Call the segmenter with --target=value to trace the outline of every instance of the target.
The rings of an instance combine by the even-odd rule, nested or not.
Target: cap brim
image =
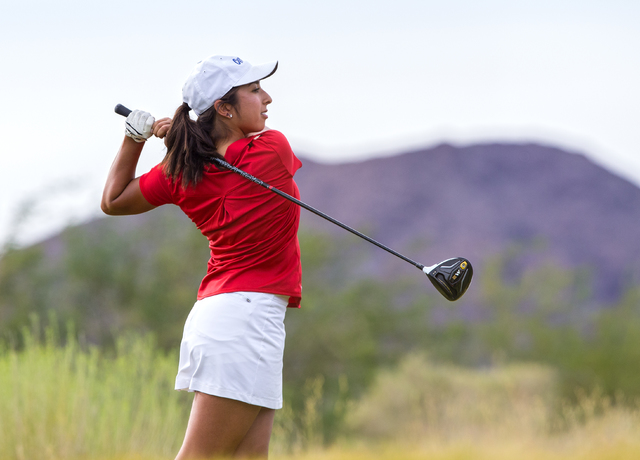
[[[278,65],[278,61],[252,66],[251,70],[242,78],[235,84],[235,87],[240,86],[262,80],[272,75],[276,72]]]

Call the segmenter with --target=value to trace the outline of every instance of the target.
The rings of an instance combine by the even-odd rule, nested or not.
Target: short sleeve
[[[147,201],[154,206],[160,206],[166,204],[173,203],[173,199],[169,182],[163,171],[162,165],[157,165],[148,172],[140,176],[139,183],[142,194]]]
[[[292,150],[288,141],[284,135],[278,131],[274,130],[267,131],[269,136],[271,146],[278,155],[286,170],[294,177],[296,171],[302,166],[302,162],[298,159]]]

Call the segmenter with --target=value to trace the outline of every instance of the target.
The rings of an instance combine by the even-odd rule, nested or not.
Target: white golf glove
[[[155,121],[155,118],[147,112],[137,110],[133,110],[128,116],[125,122],[125,135],[131,138],[138,143],[145,142],[152,134],[152,127]]]

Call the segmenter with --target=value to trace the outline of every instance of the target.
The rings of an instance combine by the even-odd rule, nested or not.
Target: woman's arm
[[[102,211],[109,215],[126,215],[143,213],[155,208],[143,197],[139,184],[139,179],[135,177],[136,167],[145,142],[136,142],[130,137],[126,136],[109,172],[102,196],[101,207]],[[150,134],[162,138],[166,136],[172,119],[164,118],[153,123]]]
[[[125,215],[142,213],[150,210],[155,207],[146,201],[140,189],[139,183],[139,179],[135,177],[136,168],[144,143],[138,143],[129,137],[125,137],[123,143],[109,172],[102,196],[101,208],[103,212],[109,215]]]

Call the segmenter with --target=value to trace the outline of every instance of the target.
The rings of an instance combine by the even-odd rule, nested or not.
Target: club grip
[[[116,113],[122,116],[127,117],[131,112],[131,110],[124,106],[120,104],[117,104],[114,109]]]

